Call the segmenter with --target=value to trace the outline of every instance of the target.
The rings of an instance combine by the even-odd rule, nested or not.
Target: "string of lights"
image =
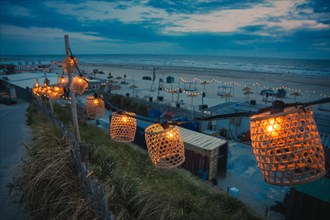
[[[317,93],[322,97],[330,97],[330,95],[325,94],[325,92],[318,92],[314,90],[308,90],[296,89],[288,87],[283,85],[278,87],[273,87],[273,88],[263,84],[256,82],[251,85],[253,86],[257,86],[263,89],[271,89],[275,91],[279,90],[280,89],[285,89],[292,92],[296,92],[301,93],[301,92],[310,93],[316,94]],[[185,80],[184,78],[180,77],[180,81],[190,84],[197,82],[206,83],[208,84],[212,82],[215,82],[219,84],[227,85],[231,85],[238,86],[243,88],[248,87],[248,86],[249,85],[240,83],[233,81],[221,81],[214,78],[210,80],[202,80],[196,77],[189,81],[190,80]]]
[[[304,103],[299,102],[286,104],[281,101],[274,101],[272,106],[260,109],[258,111],[242,112],[230,114],[224,114],[193,119],[192,121],[186,121],[182,122],[176,121],[146,119],[136,115],[135,113],[127,112],[118,108],[114,107],[111,103],[107,103],[113,111],[110,124],[110,137],[114,140],[120,142],[132,142],[135,136],[137,124],[136,118],[154,123],[145,129],[145,138],[150,159],[155,166],[163,168],[173,168],[178,166],[183,163],[185,159],[184,150],[184,144],[177,125],[189,122],[207,121],[235,117],[250,117],[251,140],[254,153],[259,166],[264,176],[265,181],[271,184],[278,185],[288,185],[299,184],[312,181],[325,175],[325,165],[324,152],[312,111],[310,106],[330,102],[330,97]],[[94,118],[99,118],[104,116],[104,100],[95,95],[86,99],[86,112]],[[82,94],[88,86],[88,81],[81,79],[85,83],[83,87],[81,82],[72,81],[70,87],[74,93]],[[64,68],[73,68],[74,65],[80,73],[77,62],[70,49],[71,55],[66,58]],[[181,91],[193,96],[201,93],[188,91],[177,88],[171,90],[164,88],[164,90],[172,93],[176,93]],[[211,81],[202,81],[195,77],[192,82],[198,81],[204,84],[210,83]],[[81,90],[74,90],[74,85],[77,83]],[[36,85],[34,89],[40,91],[40,85]],[[261,86],[258,82],[255,85]],[[192,83],[187,81],[183,81],[187,83]],[[214,78],[213,81],[218,82]]]

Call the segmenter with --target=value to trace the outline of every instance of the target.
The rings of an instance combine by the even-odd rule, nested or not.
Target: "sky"
[[[70,38],[70,46],[75,54],[166,54],[240,56],[321,59],[330,59],[330,0],[224,0],[154,0],[92,1],[78,0],[74,1],[38,0],[0,0],[0,55],[19,55],[64,54],[64,35],[68,34]]]

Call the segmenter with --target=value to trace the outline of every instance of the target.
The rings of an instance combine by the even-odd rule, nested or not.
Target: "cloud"
[[[7,37],[25,39],[55,39],[60,37],[62,38],[65,34],[69,34],[71,36],[70,37],[84,41],[105,41],[118,42],[118,40],[113,40],[106,38],[98,36],[96,35],[99,33],[93,32],[86,32],[82,33],[76,32],[67,32],[63,30],[56,28],[44,28],[34,27],[26,28],[9,25],[0,24],[1,34],[2,37]]]
[[[7,2],[2,2],[0,6],[1,6],[0,9],[2,15],[9,15],[17,17],[34,17],[34,16],[28,8],[18,5]]]
[[[220,2],[210,1],[154,1],[153,0],[144,4],[140,2],[127,2],[123,1],[117,2],[91,1],[75,3],[69,3],[50,1],[43,3],[48,7],[63,15],[72,16],[82,22],[103,21],[119,21],[125,24],[133,23],[151,26],[156,26],[160,34],[177,35],[181,33],[195,33],[199,32],[220,33],[224,33],[237,32],[243,30],[247,26],[261,25],[280,29],[283,31],[290,31],[301,28],[320,29],[325,29],[330,27],[320,17],[324,18],[327,14],[321,13],[317,15],[313,12],[313,8],[302,0],[296,1],[278,1],[264,2],[260,0],[237,2],[226,0]],[[264,32],[258,33],[265,36],[270,34]]]

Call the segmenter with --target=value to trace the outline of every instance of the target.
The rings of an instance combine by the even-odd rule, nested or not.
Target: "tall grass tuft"
[[[201,181],[187,171],[180,169],[164,170],[153,166],[146,152],[132,144],[117,143],[111,140],[108,133],[100,130],[95,126],[80,120],[80,131],[82,139],[88,146],[88,151],[90,166],[96,176],[102,181],[105,186],[108,207],[112,210],[117,219],[192,219],[260,219],[253,211],[242,202],[232,198],[224,192]],[[39,124],[33,125],[35,144],[30,153],[31,159],[26,166],[26,171],[20,182],[22,186],[26,200],[30,201],[34,216],[41,219],[67,219],[93,219],[93,213],[80,198],[82,194],[79,181],[74,172],[73,164],[69,159],[69,151],[58,130],[39,119]],[[67,119],[69,112],[58,107],[56,113],[59,118]],[[60,217],[55,217],[56,212],[60,212]],[[80,207],[75,209],[72,207]]]
[[[80,180],[76,173],[73,161],[70,154],[70,147],[67,140],[63,138],[60,131],[54,126],[47,122],[41,115],[36,113],[34,108],[30,106],[28,122],[32,124],[33,146],[25,146],[29,158],[22,164],[23,173],[17,180],[15,186],[24,192],[22,199],[29,211],[31,219],[97,219],[93,210],[91,210],[84,200]]]

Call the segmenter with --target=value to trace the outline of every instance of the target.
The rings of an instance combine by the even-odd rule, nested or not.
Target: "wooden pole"
[[[54,113],[52,101],[49,97],[49,101],[51,112]]]
[[[75,93],[72,91],[70,91],[71,103],[72,120],[75,131],[77,141],[81,143],[81,139],[80,134],[78,121],[77,114],[76,100]],[[64,36],[65,42],[65,48],[66,56],[68,56],[70,55],[69,44],[69,36],[67,35]],[[72,72],[70,71],[68,71],[68,81],[69,81],[68,85],[71,85],[72,79]],[[67,68],[70,69],[72,68]]]

